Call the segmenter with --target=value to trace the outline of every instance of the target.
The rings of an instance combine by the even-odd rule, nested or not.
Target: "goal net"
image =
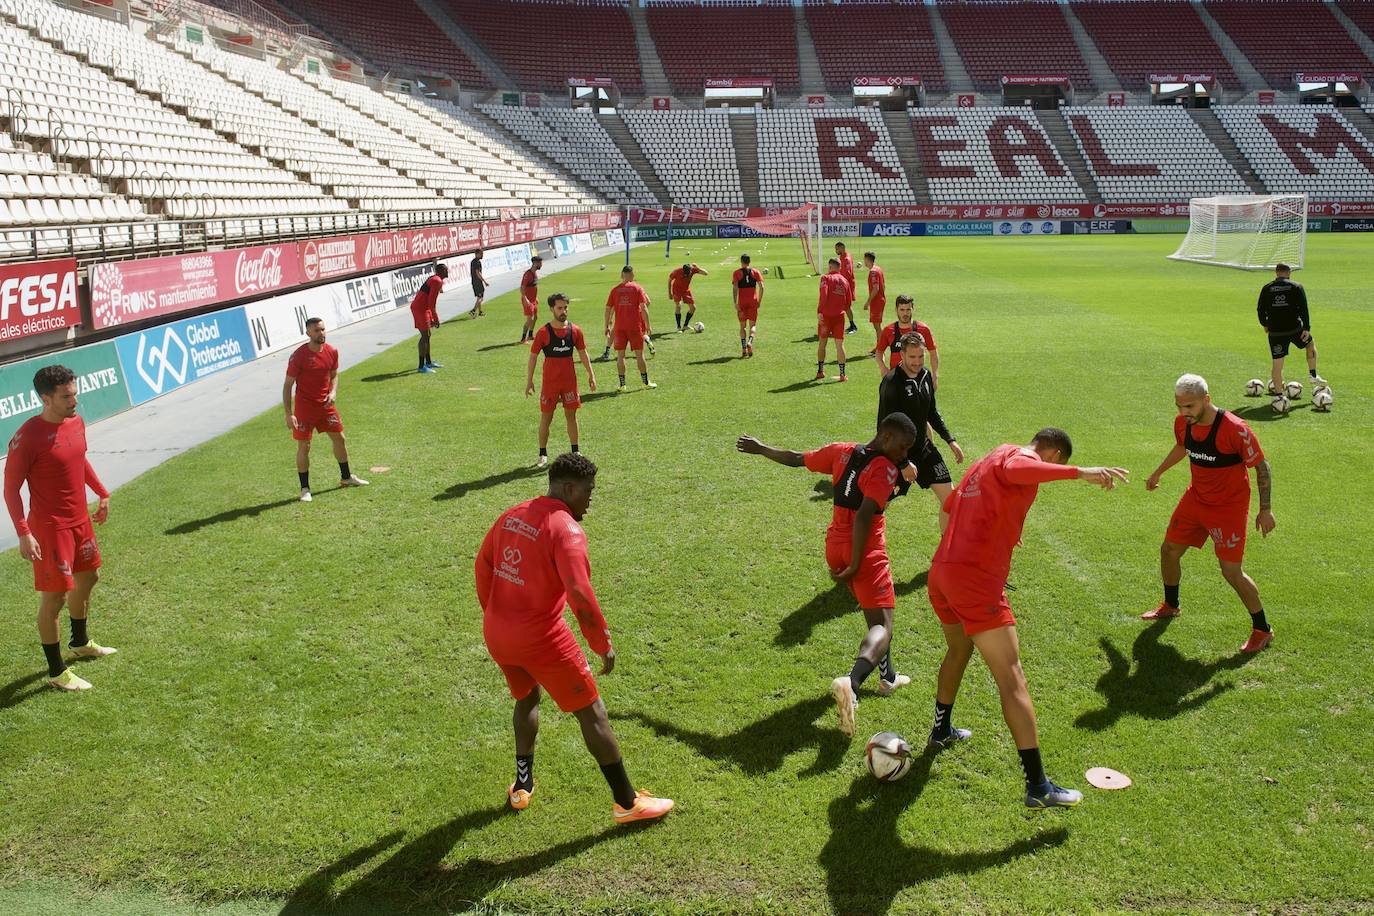
[[[1308,198],[1306,194],[1285,195],[1230,195],[1192,199],[1190,203],[1190,220],[1188,234],[1170,258],[1251,270],[1272,269],[1275,263],[1283,262],[1296,269],[1303,266],[1307,225]]]
[[[797,208],[765,216],[724,219],[717,218],[717,223],[738,225],[748,228],[757,236],[780,237],[794,236],[799,239],[804,259],[815,274],[825,273],[821,268],[823,255],[821,241],[823,234],[822,209],[819,204],[809,203]]]

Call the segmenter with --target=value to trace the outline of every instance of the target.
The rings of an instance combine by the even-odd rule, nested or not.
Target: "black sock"
[[[942,703],[937,699],[935,705],[936,709],[934,722],[932,730],[932,734],[948,735],[952,729],[952,713],[953,703]]]
[[[1309,373],[1310,377],[1314,379],[1318,377],[1317,369],[1313,368],[1309,368]]]
[[[522,755],[516,754],[516,774],[514,784],[515,789],[522,789],[526,791],[531,791],[533,787],[532,769],[534,754]]]
[[[1018,752],[1023,769],[1028,790],[1037,789],[1048,781],[1043,767],[1039,747],[1025,749],[1019,749]]]
[[[688,312],[686,317],[683,322],[683,327],[690,327],[695,313],[694,308]]]
[[[578,443],[571,443],[571,453],[575,454],[579,453],[579,447]]]
[[[675,312],[675,319],[677,327],[680,330],[682,327],[682,317],[680,312]]]
[[[352,476],[350,470],[348,461],[339,462],[340,473],[342,480],[347,480]]]
[[[1172,607],[1179,608],[1179,592],[1180,584],[1171,585],[1165,584],[1164,587],[1165,603]]]
[[[619,383],[620,387],[625,387],[625,375],[620,373],[619,378]]]
[[[627,810],[634,806],[636,796],[624,767],[623,759],[614,763],[600,766],[601,771],[612,791],[616,804]]]
[[[539,455],[542,457],[547,457],[547,448],[541,447],[539,450]]]
[[[50,643],[52,644],[43,643],[42,647],[48,663],[49,677],[52,678],[58,677],[67,667],[62,658],[60,642]]]
[[[890,649],[879,662],[880,679],[890,684],[896,681],[896,673],[892,666]]]
[[[1263,632],[1271,632],[1271,627],[1267,622],[1264,610],[1262,608],[1261,611],[1250,615],[1252,619],[1252,625],[1254,629]]]
[[[308,470],[303,472],[298,472],[298,476],[300,481],[300,485],[302,489],[309,489],[309,474]]]
[[[746,338],[742,337],[741,340],[741,345],[742,351],[745,347],[747,342]]]
[[[857,657],[849,675],[852,687],[856,695],[863,682],[871,673],[874,669],[874,664],[861,657]]]
[[[822,361],[818,361],[817,368],[817,373],[819,374],[823,373],[824,369],[823,370],[824,362]]]
[[[69,646],[73,648],[84,646],[90,641],[87,632],[87,619],[83,618],[79,619],[75,618],[71,618],[70,622],[71,626],[71,638]]]
[[[838,363],[839,371],[839,376],[846,376],[846,365],[843,361]]]
[[[647,385],[649,382],[649,377],[647,372],[642,372],[641,376],[643,384]]]

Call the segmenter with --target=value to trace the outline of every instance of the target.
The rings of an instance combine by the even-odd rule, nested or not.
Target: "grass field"
[[[5,607],[0,640],[0,912],[234,913],[515,911],[1005,912],[1111,910],[1343,912],[1374,907],[1374,729],[1369,674],[1374,528],[1371,241],[1357,236],[1313,235],[1303,272],[1335,410],[1317,415],[1305,395],[1286,418],[1241,395],[1247,378],[1267,376],[1267,349],[1253,312],[1261,275],[1166,261],[1176,237],[873,240],[893,293],[913,292],[941,347],[941,409],[971,458],[1054,423],[1074,435],[1076,462],[1126,465],[1134,483],[1110,494],[1076,483],[1044,485],[1012,569],[1023,654],[1050,775],[1089,794],[1081,808],[1031,816],[1020,807],[1021,773],[986,670],[972,665],[954,716],[975,740],[919,762],[903,782],[883,787],[862,768],[863,737],[890,728],[920,742],[928,728],[941,635],[925,598],[924,571],[937,542],[934,501],[924,494],[892,504],[888,533],[899,597],[893,658],[914,684],[890,699],[865,692],[854,743],[838,735],[827,683],[848,669],[862,628],[846,593],[831,588],[820,553],[829,500],[817,477],[733,452],[740,432],[796,449],[871,435],[878,371],[851,358],[850,383],[814,382],[814,279],[769,281],[755,359],[739,361],[726,277],[740,251],[755,251],[755,265],[800,267],[796,243],[677,243],[671,265],[690,256],[713,272],[695,283],[706,334],[661,337],[651,369],[659,390],[592,397],[583,409],[583,448],[602,468],[586,525],[596,584],[620,657],[602,686],[632,779],[680,803],[666,823],[634,831],[611,826],[609,795],[572,719],[545,702],[533,807],[517,816],[503,807],[513,763],[509,695],[483,647],[471,563],[485,529],[505,507],[542,491],[514,297],[489,302],[490,319],[450,323],[435,340],[440,375],[412,375],[413,343],[385,352],[343,375],[340,405],[365,491],[317,488],[313,505],[297,504],[292,447],[277,409],[161,467],[115,493],[91,632],[121,654],[77,669],[96,689],[75,697],[44,688],[29,571],[14,550],[0,557]],[[1276,531],[1246,556],[1277,634],[1273,648],[1248,661],[1236,654],[1249,622],[1208,552],[1186,558],[1181,619],[1151,628],[1136,617],[1159,601],[1158,541],[1189,472],[1181,465],[1151,494],[1142,483],[1171,445],[1172,381],[1185,370],[1208,376],[1218,402],[1250,420],[1273,466]],[[599,350],[601,306],[620,262],[614,257],[546,280],[574,297],[573,316]],[[661,247],[635,252],[658,331],[672,328]],[[1097,764],[1125,771],[1136,785],[1116,794],[1089,789],[1081,774]],[[333,480],[327,448],[316,448],[315,481]],[[613,367],[596,364],[603,392],[614,386]]]

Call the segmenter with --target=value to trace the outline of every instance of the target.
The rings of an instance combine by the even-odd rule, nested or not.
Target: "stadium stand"
[[[656,206],[656,199],[589,109],[522,108],[485,104],[477,106],[480,110],[539,151],[567,169],[612,201]]]
[[[643,85],[633,26],[623,2],[583,0],[577,3],[551,3],[526,0],[447,0],[445,9],[464,30],[477,39],[508,73],[522,83],[522,88],[564,91],[569,77],[611,77],[623,93],[642,93]]]
[[[779,93],[796,94],[800,87],[796,35],[790,4],[764,0],[759,6],[735,7],[707,6],[689,2],[679,3],[668,1],[646,7],[647,19],[654,42],[669,80],[679,95],[702,95],[704,79],[711,77],[772,77]]]
[[[836,6],[825,0],[806,0],[806,18],[828,88],[835,93],[848,93],[856,76],[880,75],[895,76],[915,75],[920,77],[928,90],[945,92],[946,83],[937,43],[923,2],[874,2],[852,3]]]
[[[880,112],[871,108],[833,108],[821,110],[761,110],[758,114],[758,160],[760,199],[763,206],[797,205],[808,202],[831,203],[912,203],[916,201]]]
[[[1109,203],[1183,201],[1195,196],[1251,193],[1246,183],[1183,108],[1158,106],[1149,108],[1068,107],[1062,110],[1076,143],[1104,200]]]
[[[1273,89],[1293,89],[1295,73],[1305,70],[1340,70],[1368,74],[1374,71],[1374,64],[1359,48],[1344,27],[1320,0],[1290,0],[1281,4],[1238,0],[1210,0],[1204,8],[1222,27]]]
[[[1016,201],[1039,202],[1059,202],[1081,199],[1082,191],[1035,116],[1023,108],[993,107],[977,109],[912,109],[912,127],[933,203],[972,203]]]
[[[622,112],[623,119],[669,193],[673,203],[687,206],[717,204],[741,206],[745,202],[728,114],[718,109],[662,111],[631,110]]]
[[[407,0],[391,0],[384,4],[346,0],[280,0],[280,4],[301,18],[346,42],[348,46],[385,70],[433,75],[448,74],[464,87],[487,88],[491,85],[477,65],[463,53],[423,11]]]
[[[1215,109],[1216,115],[1266,187],[1273,192],[1306,192],[1315,200],[1374,200],[1374,144],[1364,137],[1333,106],[1299,106],[1226,106]]]
[[[1210,73],[1216,75],[1223,87],[1234,90],[1240,88],[1240,82],[1191,3],[1186,0],[1138,0],[1132,3],[1113,0],[1075,0],[1070,7],[1086,29],[1124,87],[1129,90],[1148,90],[1150,74]]]
[[[1363,33],[1367,37],[1374,41],[1374,0],[1337,0],[1336,4],[1339,8]]]
[[[1093,89],[1094,84],[1057,2],[960,2],[956,0],[940,0],[938,10],[958,49],[968,73],[979,89],[991,91],[1000,89],[1000,77],[1009,74],[1036,75],[1067,75],[1077,89]]]

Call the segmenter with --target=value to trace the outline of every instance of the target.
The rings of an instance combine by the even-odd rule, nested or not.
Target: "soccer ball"
[[[599,266],[599,270],[604,271],[606,270],[606,266],[607,265],[603,264]]]
[[[883,782],[894,782],[905,776],[912,766],[911,747],[901,736],[893,732],[882,732],[872,736],[866,745],[865,758],[867,768],[874,777]]]
[[[1289,398],[1281,394],[1271,400],[1271,406],[1276,413],[1285,414],[1289,411],[1290,402]]]
[[[769,274],[770,270],[767,266],[762,269],[762,273],[765,275]]]
[[[1247,396],[1256,397],[1262,395],[1265,390],[1265,383],[1259,379],[1251,379],[1246,384],[1245,388]]]
[[[692,326],[693,330],[697,333],[701,333],[705,331],[705,326],[703,322],[697,320]]]
[[[1329,411],[1334,400],[1332,392],[1329,387],[1319,387],[1313,391],[1312,400],[1313,409],[1320,412],[1325,412]]]
[[[1285,384],[1284,390],[1287,396],[1291,399],[1297,399],[1303,394],[1303,385],[1297,381],[1290,381]]]

